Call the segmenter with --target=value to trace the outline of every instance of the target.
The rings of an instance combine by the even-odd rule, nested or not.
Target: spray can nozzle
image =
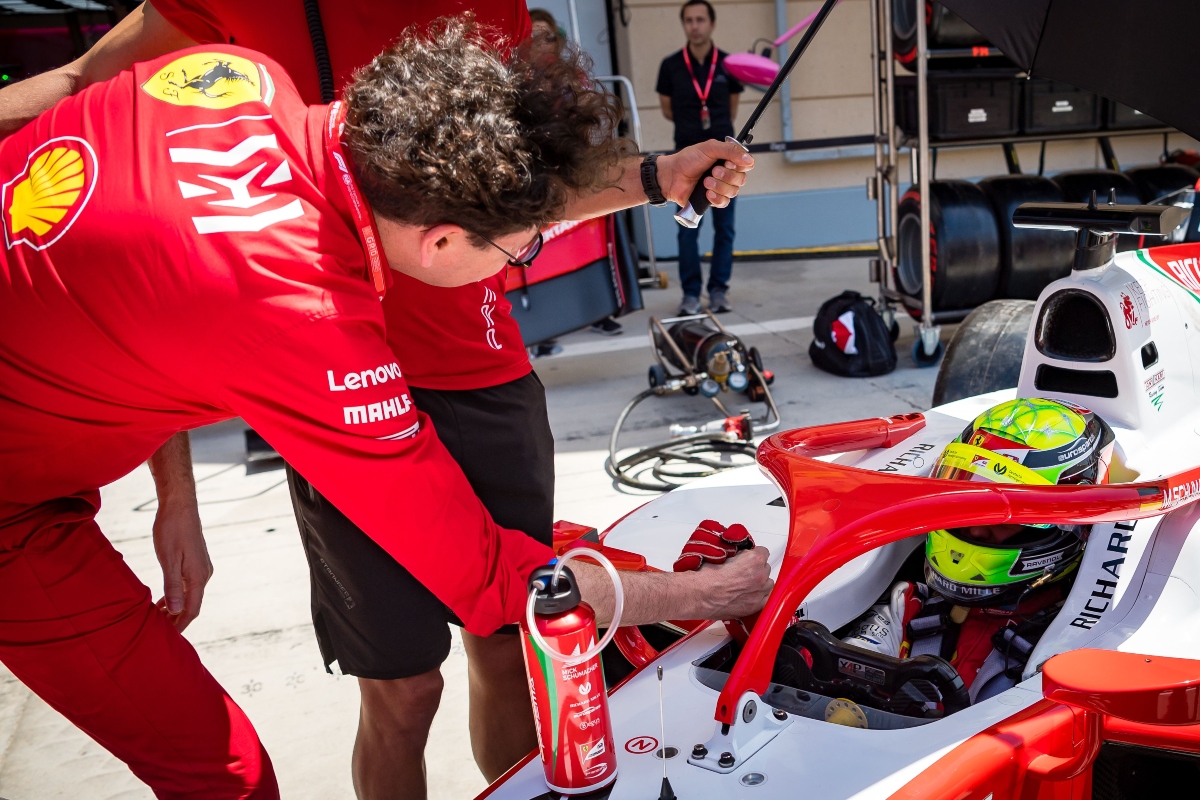
[[[530,591],[535,594],[534,609],[536,614],[544,616],[558,614],[576,607],[582,601],[575,577],[570,569],[564,566],[559,574],[555,577],[555,564],[536,568],[529,579]]]
[[[586,661],[595,656],[612,640],[620,624],[624,602],[623,589],[618,572],[606,556],[596,551],[588,549],[570,550],[553,564],[537,568],[531,575],[529,596],[526,608],[526,620],[530,628],[529,634],[539,647],[553,659],[571,664]],[[595,560],[610,576],[614,589],[614,606],[612,618],[607,632],[596,645],[583,654],[565,655],[549,646],[538,630],[534,615],[552,615],[575,608],[582,600],[574,575],[566,567],[567,562],[581,556]]]

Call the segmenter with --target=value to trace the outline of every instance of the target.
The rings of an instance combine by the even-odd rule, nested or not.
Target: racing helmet
[[[944,479],[1032,485],[1081,484],[1106,483],[1114,442],[1112,430],[1097,414],[1068,402],[1035,398],[1022,398],[1001,403],[980,414],[938,457],[930,476]],[[1079,565],[1090,526],[1049,524],[1015,526],[1004,538],[988,535],[1001,528],[962,528],[932,531],[927,535],[925,573],[929,587],[961,606],[1005,606],[1017,603],[1025,591],[1048,571],[1054,572],[1046,584],[1065,578]]]

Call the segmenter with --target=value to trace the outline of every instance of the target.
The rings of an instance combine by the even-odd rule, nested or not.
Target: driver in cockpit
[[[977,526],[928,532],[923,583],[899,581],[880,602],[850,626],[844,642],[901,659],[930,653],[945,658],[959,671],[973,703],[998,694],[1017,683],[1035,645],[1063,605],[1083,555],[1091,526],[1043,524]],[[1026,397],[1002,403],[981,414],[939,455],[930,477],[958,480],[1034,485],[1107,483],[1115,436],[1098,414],[1066,402]]]

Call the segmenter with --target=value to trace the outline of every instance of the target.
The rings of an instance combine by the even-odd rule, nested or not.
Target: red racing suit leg
[[[248,718],[202,664],[195,650],[152,604],[150,589],[139,581],[93,520],[100,503],[98,491],[28,507],[0,502],[0,659],[26,686],[127,765],[160,798],[279,798],[279,791],[271,763]]]

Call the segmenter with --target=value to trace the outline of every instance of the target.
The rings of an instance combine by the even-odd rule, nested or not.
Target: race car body
[[[642,554],[650,567],[667,570],[700,520],[740,521],[770,552],[777,585],[747,641],[738,641],[719,623],[703,625],[663,650],[625,648],[637,671],[611,692],[610,705],[619,772],[606,797],[657,797],[664,764],[674,792],[680,798],[1084,798],[1103,786],[1120,798],[1118,767],[1130,753],[1173,759],[1187,771],[1200,765],[1200,536],[1200,420],[1196,384],[1200,353],[1200,245],[1180,245],[1120,254],[1105,267],[1077,271],[1047,287],[1037,302],[1017,387],[890,419],[844,423],[776,434],[759,447],[759,467],[730,471],[689,485],[642,506],[604,534],[603,545]],[[1040,522],[1091,524],[1086,550],[1066,601],[1032,652],[1016,685],[993,697],[959,708],[943,675],[905,675],[902,661],[877,658],[819,633],[843,630],[884,596],[933,528]],[[1066,400],[1106,419],[1116,437],[1108,486],[1011,486],[950,483],[927,477],[938,454],[981,412],[1015,395]],[[520,764],[483,796],[527,800],[546,793],[541,764],[535,759]],[[941,701],[919,707],[896,702],[898,683],[910,679],[939,687]],[[805,629],[808,669],[787,667],[792,629]],[[650,665],[663,667],[663,734],[660,730],[657,677]]]

